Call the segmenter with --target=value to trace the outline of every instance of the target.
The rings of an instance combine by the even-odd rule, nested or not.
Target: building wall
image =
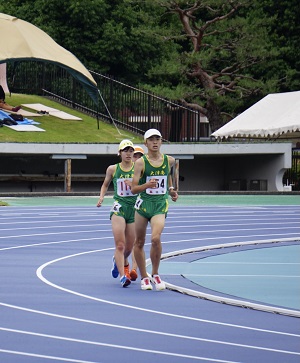
[[[210,143],[206,144],[164,144],[161,151],[172,156],[179,160],[180,167],[179,171],[180,177],[179,188],[183,191],[212,191],[245,190],[283,191],[282,177],[285,170],[291,167],[291,144],[287,143],[270,144],[266,143],[256,144],[225,144]],[[107,167],[111,164],[117,163],[119,159],[116,153],[119,145],[111,144],[80,145],[74,144],[0,144],[0,192],[19,191],[31,192],[56,191],[64,191],[64,181],[47,181],[47,176],[53,179],[57,175],[64,176],[65,168],[65,159],[74,157],[71,163],[71,175],[85,175],[89,181],[79,182],[73,180],[71,185],[72,191],[94,191],[98,193],[101,185],[101,181],[93,181],[96,175],[104,177]],[[43,175],[45,181],[16,181],[20,175],[29,175]],[[5,180],[4,176],[8,174],[16,176],[10,180]],[[64,159],[52,159],[53,155],[59,155]],[[86,155],[86,159],[77,159],[78,156]]]

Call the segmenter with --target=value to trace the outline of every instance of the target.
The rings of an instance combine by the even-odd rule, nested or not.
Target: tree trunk
[[[205,107],[206,111],[204,114],[208,119],[212,132],[213,132],[222,126],[222,121],[221,112],[218,106],[213,97],[209,96],[210,91],[214,91],[216,87],[213,78],[209,76],[207,72],[204,71],[199,63],[194,65],[194,69],[192,73],[189,74],[190,78],[196,78],[203,89],[207,99]]]
[[[207,118],[208,118],[212,133],[218,129],[222,126],[222,119],[220,110],[216,103],[215,103],[213,98],[209,98],[207,101],[206,107],[207,111]]]

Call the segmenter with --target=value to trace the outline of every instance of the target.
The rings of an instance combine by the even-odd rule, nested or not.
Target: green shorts
[[[135,212],[134,205],[129,205],[124,203],[122,206],[119,202],[115,201],[111,209],[110,214],[110,220],[114,214],[115,215],[120,216],[124,218],[126,222],[126,224],[134,223],[134,216]]]
[[[168,207],[168,200],[164,199],[158,202],[148,201],[143,200],[141,204],[139,201],[141,200],[137,199],[136,206],[135,204],[136,212],[145,218],[149,220],[151,220],[152,217],[156,215],[163,214],[167,217]]]

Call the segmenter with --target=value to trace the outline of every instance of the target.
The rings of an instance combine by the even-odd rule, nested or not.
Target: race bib
[[[117,202],[114,202],[114,203],[111,209],[111,212],[117,212],[117,214],[120,210],[121,206],[122,205]]]
[[[141,196],[139,196],[136,201],[134,208],[137,210],[139,210],[141,205],[143,201],[140,197]]]
[[[146,193],[152,195],[162,195],[166,194],[167,190],[167,176],[147,176],[146,182],[150,181],[151,179],[155,179],[156,181],[156,187],[154,188],[148,188],[146,189]]]
[[[121,179],[117,179],[117,195],[123,197],[127,197],[134,196],[136,195],[132,194],[130,187],[127,184],[126,186],[125,180],[133,181],[132,180],[132,178],[125,178],[127,179],[119,178]]]

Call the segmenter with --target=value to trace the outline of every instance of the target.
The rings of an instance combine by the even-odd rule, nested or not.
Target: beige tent
[[[45,32],[33,25],[27,22],[12,16],[0,13],[0,33],[2,37],[0,52],[0,63],[4,63],[8,61],[33,60],[49,62],[56,64],[66,69],[76,79],[81,82],[92,98],[96,101],[98,96],[97,84],[90,73],[78,59],[71,53],[59,45],[49,36]]]
[[[268,95],[241,114],[213,133],[212,136],[213,136],[219,139],[226,138],[261,138],[274,140],[275,139],[296,139],[300,138],[300,91],[292,92],[273,94]]]
[[[6,74],[6,63],[1,63],[0,66],[0,84],[2,87],[5,93],[10,93],[7,83]]]

